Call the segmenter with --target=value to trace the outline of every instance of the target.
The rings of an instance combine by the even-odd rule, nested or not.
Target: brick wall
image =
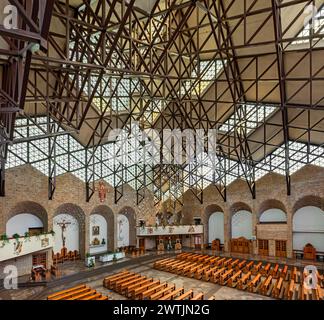
[[[227,203],[222,200],[215,187],[210,186],[204,190],[204,201],[201,205],[191,192],[187,191],[184,196],[184,204],[182,210],[183,215],[182,224],[192,224],[194,216],[201,217],[206,230],[204,242],[206,243],[208,238],[208,217],[215,210],[224,212],[225,244],[225,250],[228,250],[231,231],[231,217],[236,210],[247,209],[253,213],[253,231],[255,236],[259,216],[265,210],[272,207],[279,207],[287,213],[287,250],[290,257],[292,253],[292,222],[293,212],[301,206],[306,205],[314,205],[321,206],[324,210],[324,168],[308,165],[292,175],[291,180],[292,185],[291,196],[287,196],[285,178],[275,173],[268,174],[256,182],[257,197],[254,201],[245,181],[239,180],[234,181],[227,189]],[[79,208],[84,218],[84,237],[80,240],[84,242],[80,247],[86,249],[80,254],[84,255],[88,251],[89,235],[89,217],[91,213],[96,213],[102,209],[112,211],[114,218],[114,235],[108,240],[116,245],[116,238],[117,222],[115,218],[118,213],[127,209],[128,214],[134,214],[136,223],[141,219],[145,220],[148,225],[155,225],[155,214],[158,209],[154,207],[153,195],[148,191],[144,200],[140,205],[136,206],[136,192],[126,184],[124,188],[124,195],[117,204],[114,204],[113,194],[113,188],[107,184],[108,194],[104,203],[100,203],[97,192],[87,204],[85,200],[85,183],[69,173],[57,177],[57,186],[53,200],[48,200],[47,189],[47,177],[29,165],[25,165],[7,170],[6,175],[6,197],[0,199],[0,234],[5,232],[6,221],[15,214],[20,202],[35,203],[46,210],[48,225],[48,230],[52,229],[53,218],[61,205],[68,204],[72,208]],[[267,235],[275,239],[281,236],[279,230],[274,229]],[[254,251],[257,252],[256,244],[254,243]]]

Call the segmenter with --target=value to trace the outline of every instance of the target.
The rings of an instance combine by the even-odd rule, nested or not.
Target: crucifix
[[[63,248],[65,248],[65,244],[66,238],[64,235],[65,230],[66,232],[67,226],[71,224],[71,222],[65,221],[65,220],[64,218],[61,222],[57,222],[57,225],[61,227],[61,233]]]

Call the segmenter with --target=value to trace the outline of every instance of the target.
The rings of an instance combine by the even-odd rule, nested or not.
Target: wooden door
[[[286,241],[280,240],[276,240],[276,256],[279,257],[286,257],[287,255],[286,245]]]
[[[145,250],[145,238],[140,238],[139,241],[139,248]]]
[[[270,241],[266,240],[259,239],[258,242],[258,251],[260,255],[264,255],[268,256],[269,254],[269,242]]]

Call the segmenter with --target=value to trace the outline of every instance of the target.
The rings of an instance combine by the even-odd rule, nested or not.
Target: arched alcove
[[[72,250],[69,248],[77,247],[80,249],[77,249],[83,258],[85,254],[85,242],[86,238],[85,229],[85,214],[83,210],[78,205],[71,203],[66,203],[61,205],[55,210],[53,218],[53,229],[55,232],[55,249],[58,250],[59,246],[63,244],[62,233],[62,226],[63,222],[68,223],[64,232],[66,239],[66,246],[68,250]]]
[[[242,202],[238,202],[240,203],[236,203],[230,208],[231,218],[231,224],[230,222],[231,230],[231,238],[238,238],[243,237],[249,240],[253,239],[252,238],[253,232],[253,224],[252,209],[246,204]]]
[[[136,225],[135,212],[133,208],[129,207],[123,207],[119,212],[117,218],[117,247],[131,245],[136,245]]]

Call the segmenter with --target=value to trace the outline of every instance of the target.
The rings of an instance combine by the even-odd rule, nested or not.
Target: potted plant
[[[21,236],[17,233],[16,233],[12,235],[12,239],[13,238],[17,241],[20,237]]]
[[[86,255],[86,260],[85,262],[87,267],[90,268],[95,266],[95,257],[93,256],[91,256],[91,254],[87,252]]]
[[[0,240],[2,241],[2,246],[0,247],[4,247],[6,243],[9,243],[9,239],[7,235],[8,234],[3,234],[0,236]]]

